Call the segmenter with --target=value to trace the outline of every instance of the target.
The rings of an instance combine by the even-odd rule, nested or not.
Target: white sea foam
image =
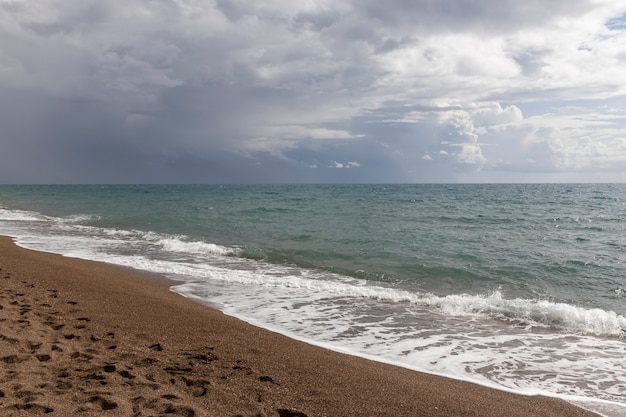
[[[237,254],[238,252],[235,248],[231,248],[211,243],[207,243],[199,241],[186,241],[179,238],[171,238],[159,239],[156,243],[160,245],[164,250],[173,252],[182,253],[202,255],[214,255],[225,256]]]
[[[236,270],[214,271],[203,276],[210,277],[214,280],[221,280],[240,284],[278,288],[300,289],[328,297],[346,297],[363,298],[398,303],[408,303],[420,306],[435,306],[447,315],[477,318],[494,318],[522,322],[529,326],[548,327],[559,331],[580,334],[591,334],[599,336],[622,336],[626,330],[626,318],[613,312],[599,309],[586,309],[562,303],[556,303],[544,300],[506,299],[499,290],[487,295],[470,295],[466,294],[441,296],[426,293],[409,291],[372,285],[368,285],[366,281],[354,279],[343,280],[337,275],[313,273],[308,271],[297,276],[291,274],[289,269],[271,265],[255,262],[243,271]],[[184,275],[189,272],[180,270]],[[255,271],[249,271],[253,265]]]
[[[76,214],[61,218],[57,220],[63,223],[83,223],[95,221],[100,220],[101,216],[92,214]]]
[[[626,330],[626,317],[619,315],[614,312],[597,309],[587,309],[563,303],[556,303],[545,300],[513,299],[505,299],[500,291],[496,291],[486,296],[477,295],[451,295],[444,297],[433,297],[430,301],[447,313],[459,315],[484,315],[507,319],[522,320],[530,324],[545,326],[564,331],[585,334],[592,334],[602,336],[622,336]]]
[[[0,208],[0,221],[46,221],[50,219],[45,216],[33,212],[18,210],[13,210],[2,208]]]

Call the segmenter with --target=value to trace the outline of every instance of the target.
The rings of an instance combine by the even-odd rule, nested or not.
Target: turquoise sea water
[[[172,290],[210,304],[249,322],[334,349],[517,392],[556,395],[572,401],[587,401],[586,405],[609,415],[626,415],[626,342],[626,184],[542,185],[302,185],[286,186],[147,185],[135,186],[0,186],[0,233],[15,236],[19,245],[83,258],[94,259],[161,273],[181,283]]]

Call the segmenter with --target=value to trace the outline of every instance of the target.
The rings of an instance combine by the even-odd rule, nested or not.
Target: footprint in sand
[[[23,362],[29,359],[25,358],[20,358],[19,356],[15,355],[10,355],[0,358],[0,360],[1,360],[7,364],[15,364]]]
[[[279,417],[308,417],[307,415],[301,412],[296,411],[287,409],[278,409],[277,412],[278,410]]]
[[[147,399],[143,396],[137,397],[132,400],[133,404],[133,412],[136,414],[141,414],[141,410],[144,409],[153,410],[160,414],[165,414],[186,417],[193,417],[197,415],[193,408],[175,404],[168,401],[177,401],[181,399],[173,394],[162,394],[159,398]],[[164,402],[163,400],[169,400]]]
[[[43,343],[36,343],[28,341],[26,344],[28,349],[33,353],[41,348],[42,344]]]
[[[87,401],[90,403],[98,405],[103,411],[116,409],[119,405],[114,401],[110,400],[102,396],[98,395],[90,397]]]
[[[32,414],[39,414],[44,413],[46,414],[51,413],[55,410],[53,408],[34,403],[28,403],[24,404],[16,404],[12,406],[18,410],[23,410],[28,412]]]
[[[19,343],[19,340],[14,338],[8,337],[4,335],[0,334],[0,341],[4,341],[10,344],[15,344]]]

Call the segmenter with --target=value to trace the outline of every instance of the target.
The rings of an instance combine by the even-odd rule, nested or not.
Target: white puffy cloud
[[[360,167],[360,163],[352,161],[344,163],[339,162],[335,161],[331,161],[331,165],[330,166],[331,168],[342,169],[347,169]]]

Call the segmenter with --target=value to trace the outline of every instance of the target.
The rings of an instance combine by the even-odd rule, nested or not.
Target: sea
[[[21,247],[114,264],[158,274],[172,281],[172,291],[263,328],[336,351],[527,395],[541,394],[562,399],[609,417],[626,416],[626,184],[445,184],[374,185],[0,185],[0,234],[14,237]]]

